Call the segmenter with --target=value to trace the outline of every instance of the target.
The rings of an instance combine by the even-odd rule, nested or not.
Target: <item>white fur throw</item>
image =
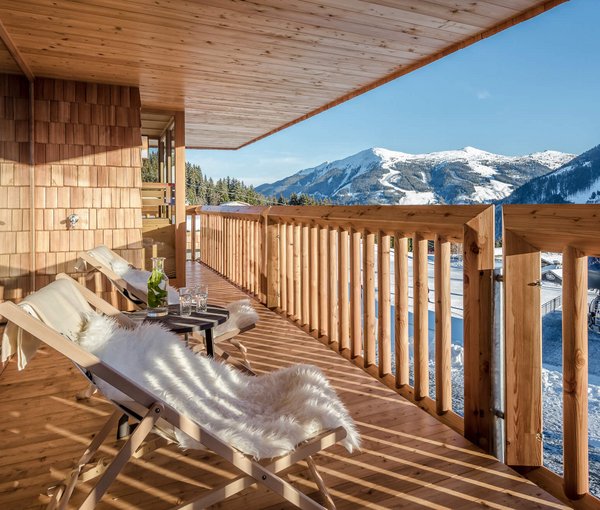
[[[327,429],[343,426],[347,432],[347,437],[342,443],[349,451],[360,446],[360,437],[352,419],[327,379],[317,367],[309,365],[296,365],[255,377],[240,372],[229,365],[192,352],[178,336],[155,324],[143,324],[132,330],[120,329],[112,319],[93,313],[78,338],[81,346],[217,436],[225,442],[256,459],[276,457],[290,452],[300,443]],[[101,381],[96,381],[101,391],[110,399],[125,401],[130,400],[121,393]],[[199,444],[177,429],[176,437],[183,448],[199,448]]]

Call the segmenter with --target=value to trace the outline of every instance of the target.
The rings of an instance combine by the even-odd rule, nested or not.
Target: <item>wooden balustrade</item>
[[[200,232],[191,231],[191,255],[236,283],[270,307],[275,308],[373,376],[488,450],[490,446],[492,423],[490,365],[492,325],[492,287],[494,232],[493,206],[365,206],[273,207],[201,207],[187,209],[193,223],[200,217]],[[506,457],[508,465],[527,466],[527,475],[563,499],[583,497],[583,509],[598,501],[588,494],[587,389],[587,256],[600,256],[600,214],[597,206],[557,205],[504,205],[503,240],[504,254],[506,366]],[[541,363],[541,251],[563,252],[563,356],[564,488],[557,489],[556,476],[543,467]],[[464,421],[452,409],[451,351],[450,243],[463,244]],[[429,289],[428,260],[433,245],[434,287]],[[435,301],[434,328],[429,323],[431,290]],[[435,389],[429,387],[429,374],[432,356],[435,370]],[[429,354],[429,329],[434,329],[434,352]],[[409,346],[413,348],[412,368],[414,380],[411,386]],[[412,310],[408,292],[411,277],[413,290]],[[413,317],[412,335],[408,325]]]
[[[527,473],[535,480],[545,479],[545,487],[556,495],[571,498],[584,498],[581,508],[597,508],[600,503],[589,495],[588,450],[588,413],[587,256],[600,256],[600,214],[598,206],[588,205],[512,205],[503,207],[503,243],[505,276],[506,408],[507,464],[523,466],[543,466],[542,425],[542,356],[541,299],[541,251],[563,252],[562,316],[563,370],[563,495],[555,480],[557,478],[542,467]]]
[[[492,206],[352,206],[300,207],[275,206],[271,207],[199,207],[189,211],[202,219],[199,234],[200,260],[316,336],[369,373],[485,448],[490,446],[491,428],[490,362],[492,323],[491,313],[494,229]],[[452,410],[450,364],[450,242],[464,242],[464,339],[466,367],[464,420]],[[434,249],[435,276],[435,356],[429,357],[429,318],[428,249]],[[409,318],[413,312],[414,385],[410,385]],[[409,260],[413,258],[414,311],[409,308]],[[429,367],[435,361],[436,389],[429,389]]]

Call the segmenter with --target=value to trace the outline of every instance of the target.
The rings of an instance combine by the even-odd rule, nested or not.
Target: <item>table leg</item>
[[[214,355],[213,342],[213,330],[208,328],[205,332],[206,348],[208,357],[213,357]]]

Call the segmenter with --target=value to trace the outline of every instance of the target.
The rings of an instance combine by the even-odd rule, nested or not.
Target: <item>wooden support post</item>
[[[354,358],[362,355],[361,295],[362,280],[361,275],[361,232],[352,229],[351,236],[350,263],[350,283],[351,289],[350,291],[351,309],[350,313],[351,321],[350,333],[351,337],[351,356]]]
[[[436,384],[436,411],[440,416],[452,409],[451,349],[451,328],[450,257],[450,243],[438,234],[435,240],[435,362]]]
[[[543,466],[542,423],[542,400],[541,381],[542,339],[540,305],[541,301],[541,260],[540,251],[509,230],[505,229],[503,238],[504,262],[505,309],[506,405],[505,419],[506,425],[506,461],[508,465],[523,466]]]
[[[427,255],[428,243],[418,232],[413,239],[413,294],[414,316],[414,385],[415,399],[419,400],[429,396],[429,372],[428,323],[428,259]]]
[[[185,114],[183,111],[175,112],[174,126],[175,142],[175,230],[176,233],[175,252],[176,281],[178,286],[185,287],[186,283],[186,263],[187,241],[186,222],[185,199],[186,192],[185,165]]]
[[[467,223],[464,228],[464,354],[465,406],[464,410],[465,422],[465,437],[487,451],[491,450],[492,430],[493,426],[492,413],[493,402],[491,392],[491,377],[490,368],[492,348],[493,312],[492,300],[493,296],[492,282],[494,265],[494,207],[490,206]]]
[[[328,277],[329,289],[329,343],[338,343],[339,323],[338,280],[338,230],[334,228],[329,230],[329,273]]]
[[[341,351],[350,348],[349,333],[349,234],[347,230],[340,230],[339,245],[338,249],[339,255],[339,301],[340,305],[339,310],[339,319],[340,325],[339,332],[340,336],[339,341],[339,350]]]
[[[396,233],[394,240],[394,262],[395,284],[395,353],[396,371],[395,378],[397,387],[401,387],[409,384],[409,352],[408,329],[408,308],[409,304],[408,291],[409,286],[408,269],[408,239]]]
[[[391,373],[391,313],[390,270],[390,236],[381,232],[379,233],[378,260],[378,326],[379,376],[382,377]]]
[[[587,257],[574,248],[569,246],[563,252],[563,318],[562,323],[563,357],[563,460],[565,494],[570,498],[575,499],[584,496],[589,490],[588,429],[588,349],[587,298],[588,272]]]
[[[375,270],[374,255],[375,234],[366,231],[364,235],[365,239],[363,250],[363,305],[364,317],[363,321],[364,333],[364,366],[367,367],[374,364],[376,360],[375,343],[375,318],[376,320],[375,307],[374,274]]]

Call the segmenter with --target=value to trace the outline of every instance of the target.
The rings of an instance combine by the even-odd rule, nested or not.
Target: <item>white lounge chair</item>
[[[340,441],[350,450],[359,445],[359,438],[352,420],[322,374],[314,367],[300,365],[256,377],[241,373],[228,365],[204,356],[196,356],[177,338],[155,325],[130,329],[134,326],[126,316],[73,280],[64,276],[27,298],[19,305],[9,302],[0,303],[0,312],[9,322],[3,337],[2,358],[14,353],[20,356],[19,367],[23,368],[40,340],[70,359],[118,408],[94,438],[70,475],[54,494],[50,508],[65,508],[79,479],[91,480],[100,471],[100,477],[79,508],[93,509],[130,458],[144,452],[144,442],[152,430],[171,440],[177,440],[185,448],[207,448],[228,461],[242,472],[239,476],[207,491],[196,500],[176,507],[180,509],[203,508],[221,501],[257,483],[264,485],[300,509],[336,508],[311,456]],[[106,469],[84,470],[124,411],[140,423]],[[323,498],[323,506],[304,494],[276,474],[301,460],[305,460]],[[196,394],[197,404],[181,398],[167,378],[171,370],[170,361],[193,367],[186,369],[198,383],[191,388]],[[173,358],[161,358],[153,369],[136,370],[131,368],[151,355],[156,345],[167,346]],[[268,416],[268,410],[288,409],[291,397],[289,387],[297,383],[297,377],[304,377],[298,387],[314,393],[309,396],[302,392],[295,400],[290,414],[278,413]],[[264,386],[272,391],[248,396],[253,387]],[[283,423],[292,427],[282,435],[276,433]],[[263,452],[274,453],[276,458],[266,459]],[[232,423],[240,429],[232,431],[226,427]],[[257,420],[264,421],[264,429],[256,426]],[[106,316],[114,318],[118,325],[112,324]],[[202,412],[207,405],[210,413]],[[135,357],[135,364],[128,357]]]

